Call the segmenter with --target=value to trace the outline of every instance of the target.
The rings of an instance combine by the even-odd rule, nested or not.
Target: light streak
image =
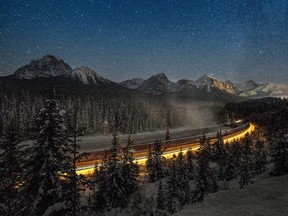
[[[172,150],[170,151],[164,152],[163,157],[167,158],[165,159],[170,159],[174,157],[172,156],[179,154],[180,151],[182,151],[184,155],[188,150],[196,151],[199,147],[199,143],[191,143],[191,146],[190,146],[186,144],[187,147],[183,148],[180,146],[178,146],[176,150]],[[223,140],[225,143],[228,142],[239,139],[244,138],[247,133],[249,133],[249,134],[255,130],[255,125],[254,125],[250,123],[250,126],[244,131],[239,132],[232,135],[231,134],[229,135],[223,136]],[[93,174],[94,170],[94,165],[97,161],[98,164],[101,163],[101,160],[95,160],[93,165],[89,165],[77,168],[77,174],[89,175]],[[146,154],[144,156],[140,156],[136,157],[135,161],[141,166],[143,166],[146,164],[147,158],[147,151]]]

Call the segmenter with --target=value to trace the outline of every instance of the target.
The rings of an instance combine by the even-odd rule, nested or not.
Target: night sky
[[[236,82],[253,79],[259,82],[288,82],[288,0],[189,0],[183,1],[163,0],[117,0],[113,1],[105,0],[8,0],[0,0],[0,76],[12,74],[16,69],[30,62],[31,59],[37,59],[47,54],[52,54],[60,57],[72,67],[84,65],[90,67],[106,78],[116,81],[137,77],[147,78],[154,74],[163,72],[173,81],[184,78],[195,80],[204,74],[212,74],[220,79],[231,80]]]

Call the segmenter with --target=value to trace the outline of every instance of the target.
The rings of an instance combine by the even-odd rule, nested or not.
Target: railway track
[[[189,149],[195,150],[199,148],[199,137],[203,136],[201,134],[197,135],[180,138],[167,140],[161,142],[165,145],[165,151],[163,156],[168,159],[174,156],[172,154],[177,154],[181,149],[185,153]],[[93,173],[95,163],[100,163],[105,156],[109,154],[109,150],[101,150],[97,151],[89,152],[90,154],[88,158],[82,161],[77,164],[77,173],[87,175]],[[227,131],[222,131],[222,135],[225,142],[244,137],[246,133],[249,133],[255,130],[255,125],[247,123],[236,128],[225,130]],[[148,153],[149,146],[154,145],[154,141],[149,143],[141,143],[133,146],[135,151],[134,156],[138,163],[141,165],[145,164]],[[212,132],[214,133],[205,134],[208,139],[212,142],[216,140],[217,132]]]

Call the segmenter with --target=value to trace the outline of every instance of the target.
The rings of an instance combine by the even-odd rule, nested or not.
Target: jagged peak
[[[109,81],[105,79],[96,72],[90,68],[86,66],[81,66],[79,67],[74,68],[71,74],[72,77],[76,77],[82,81],[85,84],[94,83],[92,84],[102,83],[100,82],[105,83]]]
[[[39,77],[47,77],[63,75],[71,73],[72,69],[68,64],[64,62],[64,60],[56,56],[52,55],[46,55],[39,59],[37,59],[31,60],[30,63],[18,69],[14,72],[14,75],[19,78],[26,79],[31,79]]]
[[[217,80],[218,79],[211,74],[206,74],[202,75],[197,81],[196,79],[196,83],[198,81],[207,80],[211,80],[211,79],[213,80]]]

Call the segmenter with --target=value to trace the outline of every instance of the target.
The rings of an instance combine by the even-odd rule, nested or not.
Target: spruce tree
[[[70,154],[69,163],[72,165],[68,171],[67,169],[67,175],[65,179],[65,187],[64,192],[66,209],[64,210],[63,214],[74,216],[83,215],[83,209],[81,205],[81,191],[84,191],[83,187],[89,183],[86,178],[83,174],[78,175],[76,171],[77,171],[76,163],[81,161],[84,157],[85,158],[89,157],[87,153],[79,153],[80,147],[79,142],[82,141],[78,139],[78,136],[82,134],[86,129],[79,121],[78,117],[78,113],[79,107],[74,107],[73,113],[69,116],[68,125],[69,146]]]
[[[284,175],[288,173],[288,141],[286,136],[285,138],[285,133],[283,130],[279,130],[274,136],[274,137],[272,140],[273,143],[272,144],[271,154],[272,160],[270,160],[274,163],[273,170],[271,171],[271,175],[278,175],[276,176]]]
[[[160,180],[161,179],[165,176],[164,171],[164,161],[165,159],[163,155],[163,151],[161,147],[161,141],[159,140],[154,143],[154,158],[153,156],[154,162],[154,167],[153,165],[154,173],[154,181]]]
[[[221,132],[218,132],[217,135],[217,141],[214,143],[213,148],[213,158],[216,163],[217,163],[218,167],[218,178],[219,178],[224,181],[224,188],[227,188],[226,182],[227,180],[227,178],[225,174],[227,174],[226,172],[226,168],[228,163],[229,157],[230,156],[228,150],[227,150],[223,140]]]
[[[255,163],[255,158],[251,149],[252,141],[248,134],[246,134],[244,140],[243,139],[244,144],[242,157],[241,160],[240,181],[239,179],[240,188],[242,188],[250,183],[253,183],[252,178],[254,177]]]
[[[163,164],[165,159],[163,155],[164,150],[163,152],[161,145],[161,141],[160,140],[156,140],[154,144],[154,150],[152,153],[151,147],[149,147],[148,156],[146,163],[146,166],[149,177],[150,182],[154,182],[161,179],[165,176],[164,169],[164,164]]]
[[[194,157],[193,153],[191,149],[188,149],[187,153],[186,151],[186,171],[189,179],[192,180],[194,179],[195,171],[194,165],[193,161]]]
[[[135,163],[135,160],[133,156],[134,152],[133,145],[132,147],[133,143],[131,136],[132,135],[129,135],[125,153],[124,158],[123,172],[125,184],[126,184],[126,193],[129,194],[137,190],[138,184],[137,178],[139,175],[139,168],[138,164]]]
[[[125,207],[127,201],[126,196],[127,195],[125,186],[126,186],[123,173],[123,156],[121,148],[119,142],[118,134],[114,131],[112,143],[112,147],[110,151],[111,155],[107,161],[107,166],[106,171],[104,177],[100,183],[99,181],[99,185],[98,189],[94,195],[94,210],[101,210],[105,209],[110,210],[114,208],[121,207]]]
[[[156,205],[157,209],[164,210],[165,210],[165,192],[164,190],[162,181],[160,179],[158,186],[156,201]]]
[[[190,193],[189,178],[186,171],[185,167],[185,163],[183,153],[181,149],[176,160],[176,164],[177,180],[179,190],[178,195],[178,199],[180,203],[181,207],[182,206],[188,203],[190,198]]]
[[[171,214],[176,213],[178,209],[180,204],[179,203],[179,195],[181,195],[180,189],[179,189],[177,172],[176,163],[176,157],[177,156],[173,155],[173,161],[172,166],[170,171],[170,175],[167,181],[166,186],[166,193],[167,191],[166,198],[166,208],[169,212]]]
[[[154,182],[154,177],[155,179],[154,174],[155,174],[154,171],[154,160],[153,155],[152,148],[149,144],[148,155],[146,162],[146,168],[149,178],[150,181],[153,182]]]
[[[267,154],[264,146],[264,142],[257,140],[256,144],[255,145],[255,160],[256,158],[255,166],[255,170],[256,174],[260,174],[264,172],[265,172],[267,163],[268,163],[267,158]]]
[[[198,151],[197,158],[196,182],[196,188],[193,193],[192,200],[193,202],[198,201],[203,201],[204,199],[204,195],[208,194],[209,193],[215,192],[218,190],[218,186],[216,180],[216,178],[211,168],[210,169],[209,160],[210,154],[208,148],[209,148],[207,144],[206,145],[207,140],[204,134],[203,136],[200,140],[200,147]]]
[[[22,164],[24,160],[25,154],[24,147],[26,146],[20,144],[19,128],[14,118],[8,122],[3,135],[0,140],[0,211],[3,215],[12,216],[17,215],[18,209],[22,207],[17,204],[18,198],[18,193],[17,188],[21,182],[20,176],[23,171],[23,166]]]
[[[33,215],[37,216],[46,213],[52,213],[52,211],[62,209],[64,205],[63,200],[63,179],[65,179],[65,174],[70,167],[69,160],[69,152],[67,140],[66,128],[64,124],[64,111],[59,109],[56,101],[54,98],[54,92],[51,92],[49,99],[45,100],[45,106],[40,111],[36,120],[37,130],[37,138],[35,143],[29,150],[30,157],[25,165],[25,171],[23,175],[23,181],[25,182],[20,189],[22,201],[24,206],[22,215]]]

